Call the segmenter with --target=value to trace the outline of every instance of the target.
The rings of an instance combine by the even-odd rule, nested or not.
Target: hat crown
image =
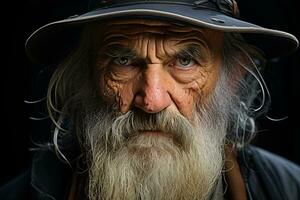
[[[218,11],[229,16],[239,18],[239,10],[237,4],[235,0],[90,0],[89,3],[89,11],[101,8],[114,7],[127,5],[138,4],[162,3],[163,4],[167,3],[168,4],[176,4],[189,5],[194,7],[197,9],[209,9]]]

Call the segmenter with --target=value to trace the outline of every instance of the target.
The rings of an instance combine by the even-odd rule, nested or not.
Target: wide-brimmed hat
[[[78,41],[81,30],[88,24],[98,21],[108,21],[115,18],[125,19],[128,18],[152,18],[173,21],[177,21],[195,26],[203,27],[225,32],[241,33],[248,43],[255,45],[263,51],[268,58],[273,58],[289,54],[298,48],[298,41],[296,37],[286,32],[262,27],[239,19],[239,12],[237,4],[234,0],[91,0],[89,11],[84,14],[70,17],[66,19],[49,23],[34,31],[27,40],[25,46],[27,54],[32,61],[39,63],[47,64],[56,63],[65,56]]]

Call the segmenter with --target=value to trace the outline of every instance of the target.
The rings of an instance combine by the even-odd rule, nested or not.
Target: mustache
[[[194,127],[188,119],[178,112],[172,110],[166,109],[158,113],[145,113],[144,111],[137,109],[133,109],[124,114],[117,116],[113,117],[111,120],[112,123],[110,129],[106,131],[105,136],[105,141],[115,143],[123,143],[131,138],[135,137],[145,131],[159,131],[169,135],[173,138],[180,144],[186,145],[190,143],[193,132]]]

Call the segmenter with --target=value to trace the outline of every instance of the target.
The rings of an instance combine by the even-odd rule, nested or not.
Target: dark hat
[[[265,28],[239,19],[239,12],[237,4],[234,0],[91,0],[88,13],[77,16],[73,16],[63,20],[53,22],[45,25],[35,31],[27,40],[25,45],[27,54],[32,61],[39,63],[47,64],[56,63],[63,55],[67,53],[71,46],[77,42],[79,34],[86,25],[91,22],[107,20],[114,18],[152,18],[173,21],[177,21],[200,27],[204,27],[224,32],[241,33],[248,42],[255,45],[262,50],[268,58],[273,58],[289,54],[298,48],[298,41],[296,37],[286,32]]]

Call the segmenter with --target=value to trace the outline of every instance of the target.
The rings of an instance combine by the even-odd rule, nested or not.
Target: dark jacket
[[[249,200],[300,200],[300,167],[285,159],[257,147],[250,146],[239,152],[238,160],[245,183],[248,197]],[[38,151],[34,156],[31,168],[23,174],[5,185],[0,190],[0,200],[21,200],[25,199],[40,200],[63,200],[67,199],[68,191],[70,187],[71,168],[57,159],[56,155],[50,151]]]

